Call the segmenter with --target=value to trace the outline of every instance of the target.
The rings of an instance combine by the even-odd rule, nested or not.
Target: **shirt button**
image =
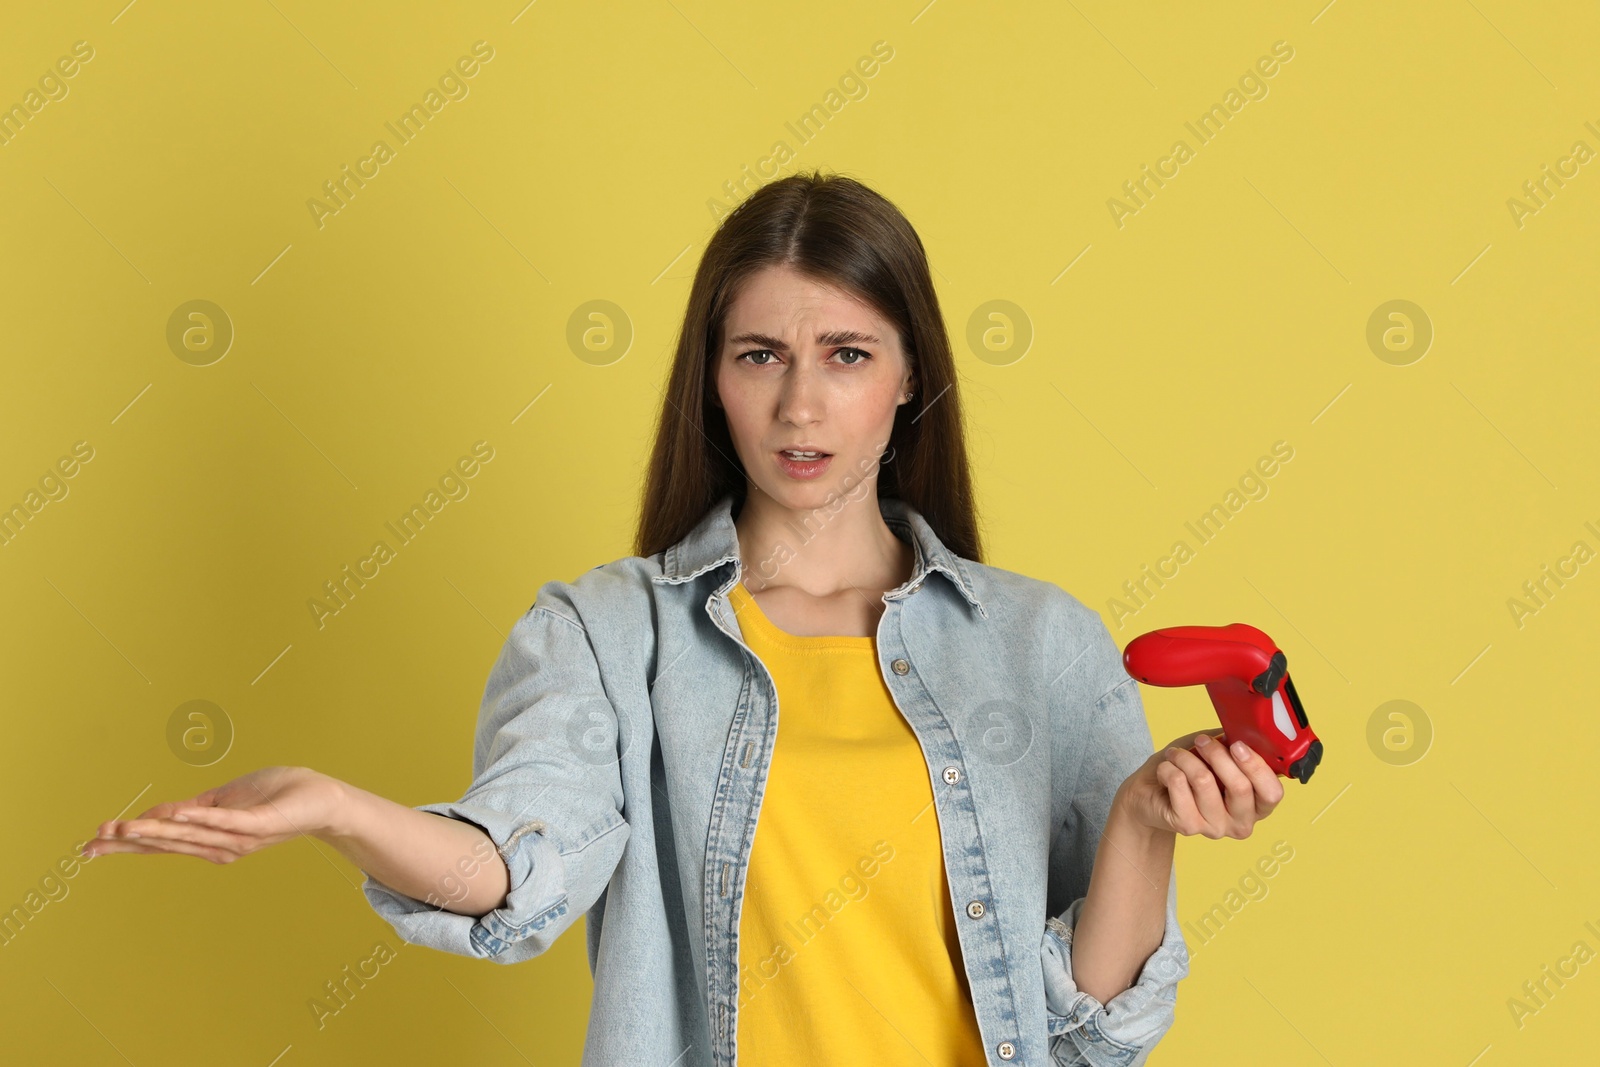
[[[997,1051],[1000,1058],[1007,1060],[1012,1059],[1015,1054],[1015,1047],[1012,1042],[1004,1041],[997,1046]]]
[[[891,664],[893,671],[899,675],[904,675],[909,672],[910,666],[907,660],[903,659],[896,659]]]
[[[969,903],[966,908],[966,912],[970,917],[975,919],[980,918],[985,914],[985,906],[982,901],[974,900]]]
[[[942,776],[944,781],[948,784],[955,785],[961,780],[961,774],[960,769],[954,766],[949,766],[943,769]]]

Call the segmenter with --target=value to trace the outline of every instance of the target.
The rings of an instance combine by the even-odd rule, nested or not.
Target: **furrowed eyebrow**
[[[853,344],[881,344],[880,339],[871,334],[853,330],[836,330],[819,334],[816,339],[818,344],[825,347]],[[786,352],[790,350],[785,342],[778,338],[757,332],[745,332],[729,339],[728,346],[753,344],[779,352]]]

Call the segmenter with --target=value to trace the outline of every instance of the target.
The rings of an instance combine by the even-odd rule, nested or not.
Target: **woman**
[[[1242,838],[1282,800],[1280,779],[1257,757],[1192,732],[1154,756],[1138,690],[1099,615],[1053,584],[982,564],[953,361],[921,241],[894,205],[851,178],[808,174],[771,182],[725,219],[699,264],[659,420],[633,556],[542,586],[491,670],[479,716],[471,784],[462,800],[409,808],[303,767],[273,767],[101,828],[92,852],[177,852],[224,863],[305,832],[329,842],[367,873],[364,895],[405,941],[509,964],[541,954],[582,915],[596,988],[583,1062],[717,1065],[812,1063],[1141,1063],[1169,1026],[1188,957],[1176,917],[1175,834]]]

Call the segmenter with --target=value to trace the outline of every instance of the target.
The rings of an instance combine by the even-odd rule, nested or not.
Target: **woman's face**
[[[715,353],[715,389],[752,491],[758,489],[785,508],[807,510],[823,506],[831,493],[861,497],[860,483],[877,476],[903,393],[915,387],[895,328],[866,304],[786,267],[768,267],[751,276],[728,311],[721,350]],[[786,449],[809,449],[826,454],[817,461],[785,456]]]

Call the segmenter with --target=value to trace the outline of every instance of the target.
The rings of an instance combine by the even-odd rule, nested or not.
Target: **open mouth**
[[[776,454],[780,467],[791,477],[804,479],[818,476],[826,470],[832,458],[831,454],[817,450],[779,450]]]

